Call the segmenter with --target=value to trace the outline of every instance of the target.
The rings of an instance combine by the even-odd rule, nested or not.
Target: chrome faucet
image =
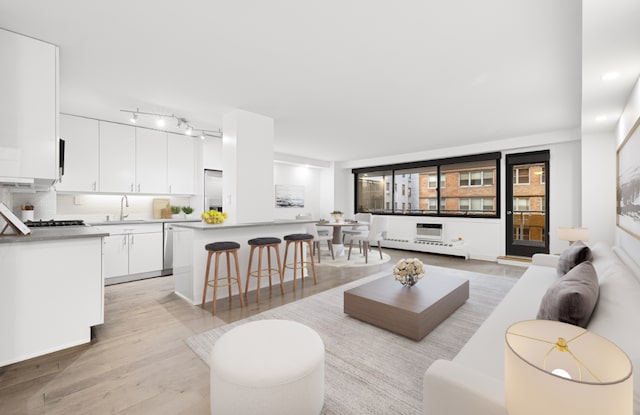
[[[123,221],[129,215],[124,215],[124,212],[123,201],[126,202],[126,207],[129,207],[129,203],[126,194],[124,194],[121,199],[120,219],[120,221]]]

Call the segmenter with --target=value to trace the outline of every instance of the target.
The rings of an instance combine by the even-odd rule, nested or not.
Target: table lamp
[[[632,365],[627,355],[618,347],[606,339],[580,327],[555,321],[543,320],[529,320],[516,323],[509,327],[505,336],[505,402],[508,415],[597,415],[609,414],[633,415],[633,390]]]
[[[579,240],[584,242],[588,241],[589,237],[589,228],[573,227],[560,227],[558,230],[558,238],[561,240],[569,241],[571,245],[574,242]]]

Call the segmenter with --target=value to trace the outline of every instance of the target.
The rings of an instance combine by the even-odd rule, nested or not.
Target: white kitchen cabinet
[[[162,270],[163,232],[154,232],[152,233],[134,233],[129,235],[129,274],[137,274]]]
[[[195,194],[195,158],[196,142],[194,138],[177,134],[168,133],[168,185],[170,194]]]
[[[128,234],[119,234],[117,235],[112,235],[103,238],[104,273],[104,278],[109,278],[128,274],[128,261],[129,257],[128,246]]]
[[[57,96],[58,74],[58,48],[54,45],[8,31],[0,29],[0,105],[0,176],[30,178],[50,179],[51,183],[58,177],[57,138],[58,101]]]
[[[102,275],[102,253],[100,237],[76,239],[68,239],[7,243],[0,244],[0,313],[0,367],[16,362],[91,341],[91,327],[104,322],[104,285]]]
[[[60,137],[65,140],[65,157],[64,174],[59,182],[55,188],[60,191],[93,192],[98,191],[99,169],[99,121],[92,119],[68,115],[60,114],[59,118],[60,126]]]
[[[99,148],[100,152],[99,159],[99,173],[100,181],[99,186],[100,192],[113,193],[133,193],[135,190],[135,175],[136,155],[135,128],[130,126],[100,121],[99,124]]]
[[[154,130],[143,128],[136,128],[136,183],[135,192],[142,193],[165,194],[168,192],[167,179],[167,133],[163,131]]]
[[[107,283],[120,282],[127,280],[119,277],[144,274],[142,276],[160,276],[163,265],[163,234],[162,223],[150,223],[146,224],[108,225],[100,226],[100,230],[107,232],[111,235],[103,238],[104,274]]]

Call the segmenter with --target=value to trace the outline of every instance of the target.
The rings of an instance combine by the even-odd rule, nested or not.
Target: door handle
[[[512,211],[506,211],[507,216],[508,215],[511,215],[512,213]]]

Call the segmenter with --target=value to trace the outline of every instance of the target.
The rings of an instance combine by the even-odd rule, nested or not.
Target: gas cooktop
[[[52,220],[54,219],[46,221],[41,220],[35,221],[28,221],[24,222],[26,226],[31,228],[48,227],[71,226],[85,226],[84,220]]]

